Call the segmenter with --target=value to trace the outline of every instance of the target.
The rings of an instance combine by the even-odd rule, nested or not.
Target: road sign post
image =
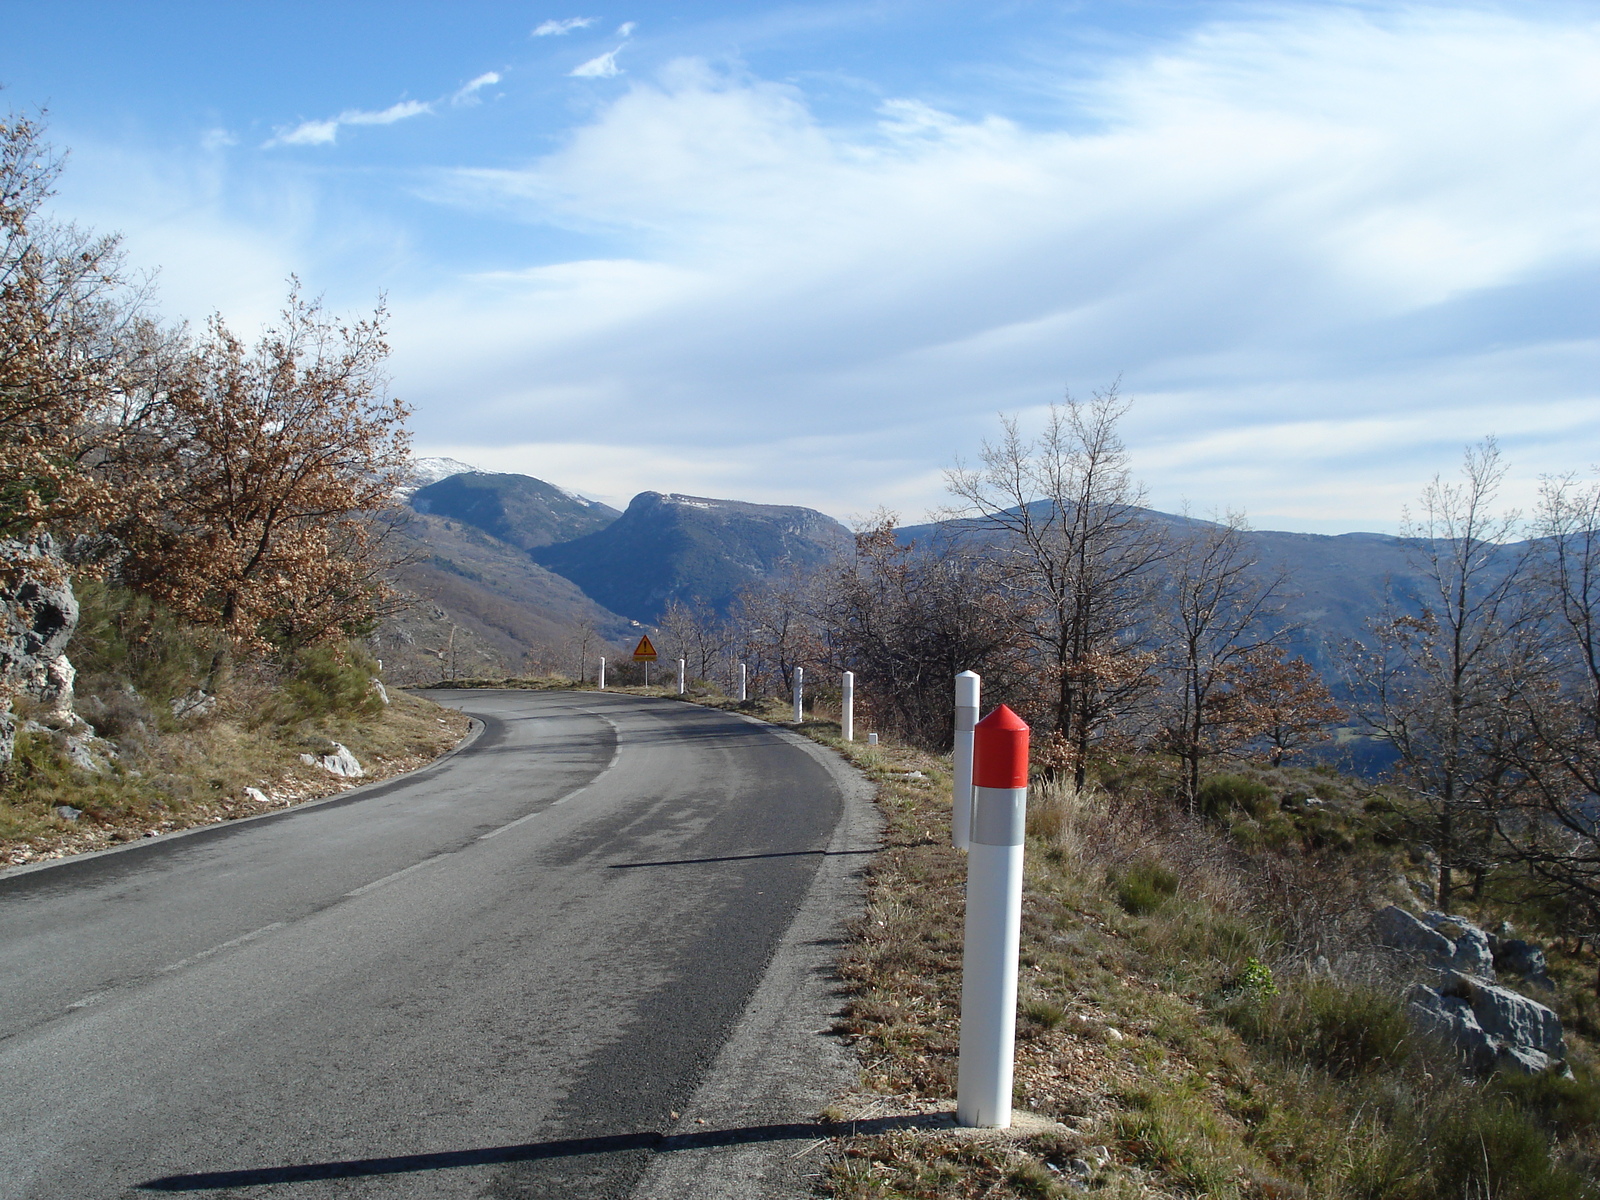
[[[1029,727],[1004,704],[976,725],[974,741],[974,795],[969,847],[958,1074],[957,1122],[966,1127],[1008,1128],[1011,1122],[1015,1027],[1028,763]]]
[[[803,685],[804,669],[796,666],[793,677],[793,719],[796,724],[801,723],[803,718]]]
[[[955,704],[952,801],[952,843],[955,848],[965,850],[969,844],[972,802],[973,730],[977,720],[980,701],[981,677],[974,672],[964,671],[955,677]]]
[[[642,636],[632,655],[634,661],[644,663],[644,685],[647,689],[649,685],[649,672],[650,664],[657,660],[658,655],[647,634]]]
[[[844,741],[853,741],[853,713],[855,674],[846,670],[842,675],[841,694],[841,734]]]

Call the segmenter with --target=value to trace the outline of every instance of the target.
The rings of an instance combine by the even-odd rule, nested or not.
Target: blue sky
[[[1258,527],[1324,531],[1389,528],[1430,476],[1455,469],[1464,443],[1495,433],[1513,464],[1508,499],[1526,503],[1544,472],[1592,471],[1600,456],[1600,18],[1591,4],[854,3],[635,5],[614,9],[509,4],[1,3],[0,81],[10,107],[48,107],[52,140],[71,151],[55,213],[124,236],[133,266],[158,268],[163,311],[198,321],[214,310],[245,331],[272,317],[291,272],[345,312],[391,305],[394,390],[414,405],[417,450],[539,476],[619,504],[646,488],[810,505],[846,519],[885,504],[914,519],[943,502],[941,471],[995,433],[1000,410],[1031,419],[1066,388],[1083,395],[1117,377],[1136,402],[1124,432],[1155,507],[1244,510]]]

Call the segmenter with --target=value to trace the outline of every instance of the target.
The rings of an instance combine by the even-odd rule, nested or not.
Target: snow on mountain
[[[423,457],[412,460],[410,476],[406,484],[396,490],[398,498],[406,499],[421,488],[458,474],[480,473],[478,468],[447,457]]]

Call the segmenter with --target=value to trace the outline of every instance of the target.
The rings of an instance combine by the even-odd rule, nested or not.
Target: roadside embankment
[[[99,726],[110,737],[95,737],[85,755],[49,726],[23,727],[17,737],[15,756],[0,787],[0,868],[92,852],[197,826],[243,818],[316,800],[422,767],[458,744],[471,728],[468,717],[401,691],[380,693],[361,665],[324,661],[322,669],[285,680],[240,677],[196,705],[202,711],[154,711],[123,696],[121,713]],[[359,683],[353,699],[339,694]]]

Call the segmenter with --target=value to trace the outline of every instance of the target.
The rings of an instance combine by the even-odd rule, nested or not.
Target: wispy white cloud
[[[1600,338],[1569,314],[1600,265],[1600,30],[1586,24],[1439,8],[1384,14],[1324,9],[1219,25],[1066,91],[1061,126],[952,115],[913,97],[885,104],[876,130],[828,128],[798,89],[685,63],[627,90],[556,152],[527,170],[460,173],[442,183],[439,197],[603,235],[625,231],[633,262],[569,264],[580,285],[462,283],[448,316],[399,353],[440,363],[439,394],[461,394],[445,363],[478,362],[482,417],[452,409],[455,437],[480,422],[513,440],[590,442],[598,423],[620,430],[615,446],[717,447],[743,461],[771,462],[762,448],[790,436],[795,419],[839,432],[833,450],[800,470],[820,507],[904,501],[904,485],[992,431],[995,410],[1032,412],[1070,385],[1083,392],[1120,374],[1137,401],[1129,438],[1161,471],[1152,481],[1158,503],[1238,504],[1293,524],[1341,514],[1377,525],[1391,485],[1409,491],[1453,459],[1452,445],[1496,431],[1528,472],[1600,460],[1600,417],[1558,434],[1545,412],[1600,411]],[[896,462],[865,471],[858,436],[899,447]],[[1313,462],[1284,450],[1305,433],[1327,452]],[[583,486],[613,495],[627,484],[589,475]],[[612,286],[630,272],[653,280],[645,291]]]
[[[450,96],[450,102],[455,105],[475,104],[481,100],[477,94],[481,89],[498,84],[502,77],[498,72],[490,71],[482,74],[471,80]]]
[[[1591,19],[1471,6],[1288,6],[1222,23],[1086,77],[1080,58],[1054,72],[1058,120],[1031,94],[1026,125],[912,93],[882,104],[876,120],[831,126],[801,88],[686,62],[620,89],[524,169],[475,168],[437,174],[423,195],[449,211],[451,255],[463,210],[494,213],[495,249],[476,252],[474,273],[438,282],[450,263],[421,261],[430,231],[319,197],[319,179],[284,171],[282,193],[221,186],[243,156],[193,155],[218,181],[184,194],[178,172],[153,168],[137,190],[126,162],[106,159],[103,205],[70,214],[127,234],[141,261],[162,263],[173,312],[271,312],[290,269],[358,305],[381,268],[394,306],[395,389],[414,404],[418,446],[489,466],[518,469],[619,502],[643,486],[809,504],[843,517],[885,503],[913,516],[941,500],[938,469],[994,433],[997,409],[1031,420],[1068,385],[1081,394],[1119,375],[1136,402],[1125,432],[1157,506],[1246,507],[1261,528],[1383,527],[1431,475],[1452,469],[1460,444],[1494,431],[1514,462],[1513,500],[1543,472],[1600,463],[1600,291],[1600,28]],[[539,246],[570,245],[569,232],[586,247],[572,262]],[[523,222],[529,237],[505,236],[505,220]]]
[[[228,130],[219,126],[205,130],[202,134],[200,140],[201,148],[209,152],[214,152],[238,144],[238,138]]]
[[[572,18],[546,20],[532,31],[532,36],[538,37],[553,36],[563,36],[575,30],[589,27],[595,23],[596,18],[588,17],[576,17]]]
[[[335,144],[340,126],[388,125],[434,111],[431,103],[411,100],[398,102],[383,110],[347,110],[332,118],[304,121],[298,125],[277,131],[263,146],[268,148],[281,145],[322,145]]]
[[[351,110],[340,114],[338,120],[340,124],[357,125],[387,125],[432,111],[431,103],[418,101],[402,101],[380,111]]]
[[[615,61],[618,50],[613,50],[584,62],[569,72],[569,76],[584,78],[608,78],[622,73]]]
[[[637,22],[629,21],[622,24],[616,31],[619,36],[626,37],[630,37],[637,27]]]

